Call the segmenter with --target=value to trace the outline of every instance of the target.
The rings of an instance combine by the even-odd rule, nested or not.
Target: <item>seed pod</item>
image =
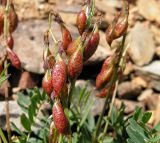
[[[82,10],[77,16],[77,21],[76,22],[78,29],[78,30],[80,34],[81,36],[84,31],[85,31],[87,20],[87,18],[84,10]]]
[[[95,95],[100,98],[105,98],[107,94],[109,91],[109,87],[106,87],[102,89],[101,90],[100,92]],[[112,90],[110,94],[110,96],[112,96],[115,88],[115,84],[112,88]]]
[[[69,132],[69,123],[67,118],[65,114],[62,106],[60,102],[61,101],[55,101],[54,105],[53,106],[52,113],[53,119],[55,126],[60,134],[68,134]]]
[[[18,69],[22,68],[21,67],[21,63],[17,55],[16,56],[16,52],[15,54],[11,49],[7,47],[6,49],[8,57],[12,64],[12,65]]]
[[[0,58],[0,74],[3,70],[3,63]]]
[[[66,82],[67,77],[66,70],[66,66],[63,60],[61,58],[60,60],[56,62],[52,70],[52,79],[53,93],[54,97],[58,97],[60,94]]]
[[[67,50],[68,45],[72,42],[72,38],[70,33],[68,29],[62,24],[61,23],[61,28],[62,38],[63,46],[64,50]]]
[[[96,79],[96,85],[97,89],[103,88],[110,80],[112,77],[113,71],[114,69],[112,65],[111,67],[105,70],[101,71],[98,75]]]
[[[67,56],[71,57],[70,56],[77,50],[75,49],[78,49],[79,44],[80,46],[81,41],[81,37],[78,37],[78,38],[71,42],[68,47],[66,53],[67,51]]]
[[[50,98],[50,94],[51,94],[53,90],[52,83],[51,70],[47,70],[44,77],[42,81],[42,86],[45,91]]]
[[[14,41],[13,37],[11,36],[13,35],[9,35],[6,42],[7,42],[8,47],[11,49],[13,49]]]
[[[77,78],[80,74],[82,72],[83,64],[83,57],[81,49],[77,49],[75,53],[70,57],[68,64],[68,73],[71,80],[73,80],[77,79]]]
[[[128,26],[128,21],[129,9],[129,5],[128,1],[123,1],[124,5],[124,7],[122,11],[118,14],[117,15],[114,19],[112,23],[108,28],[106,31],[106,39],[109,45],[111,45],[112,41],[120,37],[125,33],[126,33]]]
[[[10,33],[14,32],[15,28],[16,29],[18,25],[18,17],[15,11],[13,4],[10,5],[9,19],[9,31]]]
[[[89,59],[95,52],[97,49],[99,43],[100,37],[98,29],[98,26],[96,26],[96,28],[91,38],[88,42],[85,48],[84,49],[84,59],[85,61]]]

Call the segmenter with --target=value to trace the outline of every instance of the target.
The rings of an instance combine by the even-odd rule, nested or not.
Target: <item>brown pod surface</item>
[[[0,36],[3,32],[3,28],[4,22],[5,8],[4,6],[0,5]]]
[[[68,73],[71,80],[73,80],[77,78],[80,74],[82,72],[83,64],[83,57],[81,49],[80,49],[76,50],[76,51],[70,58],[68,64]]]
[[[14,40],[12,36],[13,35],[9,35],[6,42],[7,42],[8,47],[11,49],[13,49],[14,44]]]
[[[88,42],[85,48],[84,49],[84,60],[88,60],[95,52],[97,49],[99,43],[100,37],[98,30],[98,28],[93,34],[91,38]]]
[[[45,91],[50,98],[50,94],[51,94],[53,90],[52,83],[51,70],[47,70],[44,77],[42,81],[42,87]]]
[[[60,94],[60,93],[62,90],[66,82],[67,77],[66,70],[66,66],[63,60],[60,60],[56,62],[52,70],[52,81],[53,91],[54,97],[58,97]]]
[[[78,37],[78,38],[71,42],[68,47],[66,53],[68,54],[66,55],[70,57],[78,48],[78,47],[81,43],[81,37]]]
[[[53,119],[55,126],[60,134],[68,134],[69,130],[69,123],[67,118],[65,114],[62,106],[60,102],[59,101],[55,101],[54,105],[53,106],[52,113]]]
[[[78,30],[81,36],[85,30],[87,21],[87,18],[84,10],[83,10],[79,12],[77,16],[77,21],[76,22]]]
[[[12,64],[12,65],[18,69],[22,68],[21,67],[21,63],[17,55],[16,56],[16,52],[15,54],[8,46],[6,49],[8,57]]]
[[[112,78],[113,70],[114,69],[112,65],[111,67],[105,70],[102,70],[97,76],[96,81],[96,85],[97,89],[99,89],[106,85],[110,80]]]
[[[72,38],[70,33],[68,29],[62,24],[61,25],[62,38],[63,46],[64,50],[67,50],[68,45],[72,42]]]

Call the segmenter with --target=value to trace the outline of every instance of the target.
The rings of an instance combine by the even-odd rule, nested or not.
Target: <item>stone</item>
[[[128,81],[124,82],[123,82],[119,84],[117,92],[118,93],[118,97],[122,98],[123,99],[134,99],[140,94],[142,89],[141,90],[141,86],[140,86]]]
[[[153,36],[150,31],[149,27],[143,23],[137,23],[134,27],[130,32],[127,38],[127,44],[129,45],[129,49],[128,51],[131,58],[136,65],[141,66],[142,66],[149,63],[152,59],[154,55],[155,51],[155,47],[154,43]]]
[[[123,111],[127,114],[131,114],[130,113],[134,112],[137,106],[142,107],[144,110],[145,107],[143,103],[142,102],[138,102],[129,100],[123,100],[115,99],[115,101],[114,105],[118,107],[119,109],[122,103],[125,105],[125,110]]]
[[[156,47],[156,54],[159,58],[160,56],[160,46]]]
[[[30,72],[41,74],[44,73],[43,66],[43,59],[42,61],[44,46],[43,41],[43,37],[44,33],[48,28],[48,21],[46,20],[28,20],[30,21],[20,22],[18,27],[14,34],[15,41],[14,50],[17,54],[19,57],[22,64],[22,67],[26,70]],[[54,34],[57,40],[60,40],[61,38],[61,34],[59,26],[57,23],[53,22],[53,28]],[[68,29],[70,30],[73,37],[76,37],[78,32],[75,31],[77,30],[76,28],[72,26],[73,27],[67,26],[69,27]],[[53,51],[53,46],[51,46],[51,47]]]
[[[138,9],[140,14],[146,18],[147,19],[151,21],[155,21],[159,23],[160,25],[160,1],[154,0],[148,0],[150,1],[146,0],[148,1],[144,0],[138,0],[137,3]]]
[[[23,89],[32,88],[36,86],[38,82],[38,76],[37,76],[34,74],[29,73],[29,72],[26,71],[22,73],[20,79],[18,87],[20,87],[20,89]]]

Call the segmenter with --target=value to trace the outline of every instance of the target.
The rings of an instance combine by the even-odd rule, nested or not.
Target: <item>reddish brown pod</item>
[[[61,23],[61,27],[62,37],[63,46],[64,50],[67,50],[68,45],[72,42],[72,38],[70,33],[68,29]]]
[[[76,22],[78,30],[81,36],[85,30],[86,26],[87,20],[86,14],[84,10],[83,10],[79,12],[77,16],[77,21]]]
[[[99,93],[96,94],[97,97],[101,98],[105,98],[107,95],[109,91],[109,87],[104,87],[106,88],[101,89]],[[112,88],[111,93],[110,91],[110,96],[112,96],[115,88],[115,84]]]
[[[75,54],[75,52],[78,48],[81,43],[81,37],[78,37],[78,38],[71,42],[68,47],[66,53],[68,54],[66,55],[70,57],[74,52]]]
[[[42,87],[49,97],[50,97],[50,93],[51,94],[53,90],[52,83],[51,70],[47,70],[44,77],[42,81]]]
[[[58,97],[60,94],[66,82],[67,76],[66,69],[67,71],[66,66],[66,65],[62,59],[61,59],[57,61],[54,66],[52,70],[52,81],[53,91],[53,95],[54,97]]]
[[[100,37],[99,33],[98,26],[96,26],[95,31],[94,30],[93,34],[87,44],[85,48],[84,49],[84,60],[88,60],[95,52],[97,49],[99,43]]]
[[[16,56],[16,52],[15,54],[8,46],[6,49],[8,57],[12,64],[12,65],[18,69],[22,68],[21,67],[21,63],[17,55]]]
[[[69,123],[67,118],[65,114],[62,106],[60,102],[61,101],[55,101],[54,106],[53,104],[52,115],[55,126],[60,134],[68,134],[69,132]]]
[[[104,87],[111,78],[114,70],[114,57],[113,56],[109,56],[104,62],[102,66],[101,71],[97,76],[96,81],[96,85],[97,89],[103,88],[103,85]]]
[[[14,40],[12,36],[13,35],[9,35],[6,42],[7,42],[8,47],[11,49],[13,49],[14,44]]]
[[[3,70],[3,63],[0,58],[0,74]]]
[[[83,57],[81,49],[77,49],[75,53],[70,57],[68,64],[68,73],[71,80],[75,80],[80,74],[82,72],[83,64]]]

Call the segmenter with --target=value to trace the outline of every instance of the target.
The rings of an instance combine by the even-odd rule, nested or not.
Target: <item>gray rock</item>
[[[138,0],[137,3],[138,9],[140,14],[146,18],[147,19],[152,21],[156,21],[156,22],[160,23],[160,1],[154,0]]]
[[[20,23],[17,29],[14,34],[15,42],[14,49],[17,54],[19,57],[22,63],[22,67],[26,70],[31,72],[40,74],[44,72],[43,68],[43,64],[42,57],[44,48],[43,45],[43,35],[45,31],[46,31],[48,27],[48,23],[47,20],[30,20],[32,21],[28,21]],[[58,24],[54,23],[53,24],[53,29],[55,36],[57,39],[61,39],[61,33]],[[76,29],[73,27],[69,27],[69,31],[70,29],[73,36],[74,37],[76,36],[76,32],[75,34]]]
[[[153,37],[149,29],[148,25],[143,24],[139,23],[137,23],[133,29],[130,32],[127,39],[127,42],[129,46],[129,50],[128,51],[131,58],[136,65],[141,66],[149,63],[152,59],[155,52],[155,47]]]
[[[154,61],[150,64],[141,68],[142,71],[155,75],[160,77],[160,60],[156,60],[158,61]]]

